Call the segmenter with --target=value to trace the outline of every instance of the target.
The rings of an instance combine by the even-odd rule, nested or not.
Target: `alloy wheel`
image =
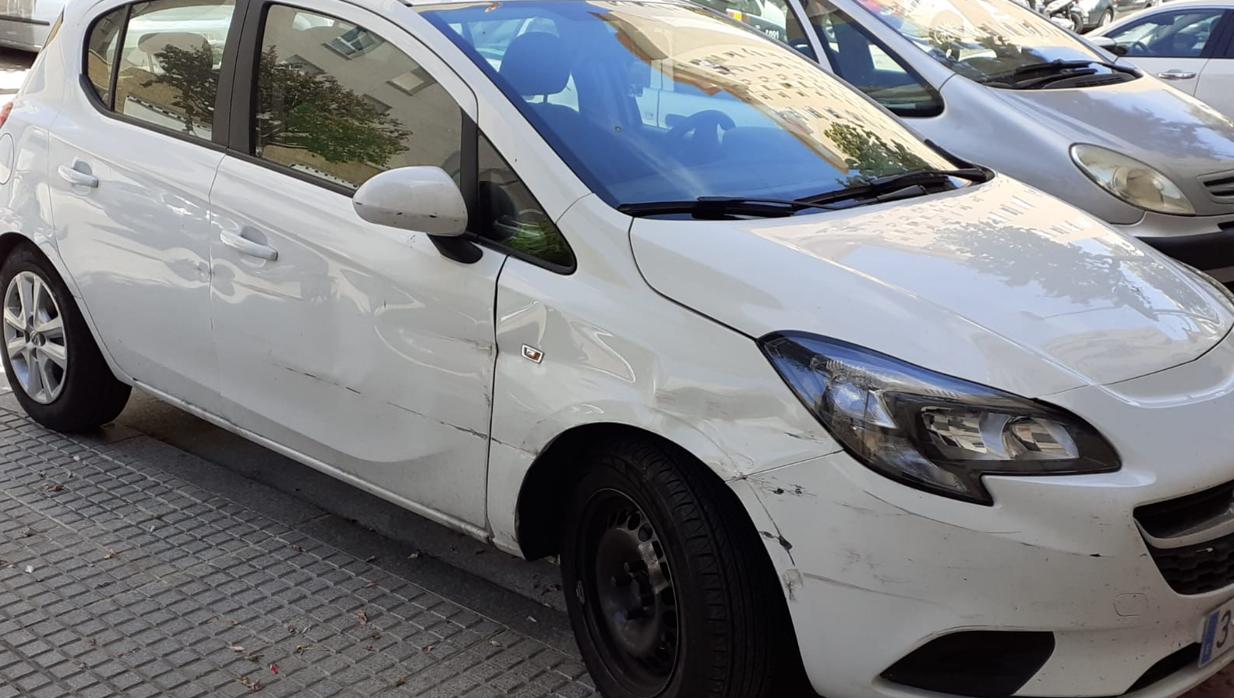
[[[68,361],[67,345],[63,318],[50,288],[41,277],[31,271],[22,271],[15,275],[5,290],[3,306],[3,338],[11,368],[17,381],[28,397],[41,404],[48,404],[56,400],[64,388]]]
[[[606,663],[631,695],[658,695],[672,678],[679,649],[679,624],[678,601],[665,549],[651,521],[640,507],[625,494],[612,490],[604,490],[597,493],[587,507],[580,541],[584,547],[583,564],[576,593],[589,611],[588,623]]]

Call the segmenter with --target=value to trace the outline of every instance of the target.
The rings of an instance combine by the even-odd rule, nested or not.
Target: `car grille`
[[[1234,584],[1234,534],[1195,546],[1173,549],[1150,549],[1153,558],[1171,588],[1181,595],[1198,595],[1218,590]]]
[[[1234,173],[1226,172],[1207,176],[1200,179],[1201,183],[1214,198],[1224,199],[1234,197]]]
[[[1146,538],[1152,557],[1171,588],[1181,595],[1203,594],[1234,585],[1234,533],[1184,547],[1157,547],[1163,541],[1203,530],[1228,517],[1234,509],[1234,481],[1214,488],[1171,500],[1136,508],[1135,517]]]

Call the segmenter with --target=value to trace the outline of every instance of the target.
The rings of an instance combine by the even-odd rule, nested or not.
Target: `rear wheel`
[[[3,309],[2,332],[4,351],[0,353],[9,383],[23,409],[36,421],[53,429],[69,432],[93,429],[115,418],[127,402],[130,388],[114,377],[98,349],[68,289],[47,260],[32,248],[22,246],[15,250],[0,267]]]
[[[571,497],[561,550],[562,574],[572,625],[590,673],[602,694],[611,698],[758,698],[784,694],[773,682],[778,675],[800,675],[800,663],[787,621],[780,590],[760,542],[738,501],[722,482],[670,447],[648,440],[616,440],[594,451]],[[786,657],[787,671],[777,670]]]
[[[1114,19],[1114,11],[1112,8],[1107,10],[1101,17],[1098,23],[1097,27],[1100,28],[1104,27],[1112,23]]]

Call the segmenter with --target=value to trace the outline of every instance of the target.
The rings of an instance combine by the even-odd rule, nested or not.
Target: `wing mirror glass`
[[[1117,56],[1125,56],[1128,51],[1127,47],[1119,44],[1112,38],[1105,36],[1099,36],[1095,37],[1088,37],[1093,45]]]
[[[465,202],[457,184],[442,168],[431,166],[412,166],[385,171],[365,181],[353,195],[353,207],[359,217],[368,222],[444,237],[455,237],[465,233],[468,219]]]

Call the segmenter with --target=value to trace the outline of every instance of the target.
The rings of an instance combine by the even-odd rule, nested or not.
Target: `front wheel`
[[[610,698],[760,698],[785,694],[779,690],[791,675],[800,675],[800,663],[779,588],[761,543],[737,499],[723,483],[671,447],[650,441],[632,439],[612,442],[594,451],[570,499],[561,550],[563,585],[574,631],[588,669],[601,693]],[[793,663],[782,671],[779,662]]]
[[[24,409],[35,421],[58,431],[71,432],[93,429],[115,418],[127,402],[131,388],[116,379],[105,362],[69,291],[51,264],[32,248],[23,246],[15,250],[0,267],[0,287],[3,291],[3,367],[15,396]]]

